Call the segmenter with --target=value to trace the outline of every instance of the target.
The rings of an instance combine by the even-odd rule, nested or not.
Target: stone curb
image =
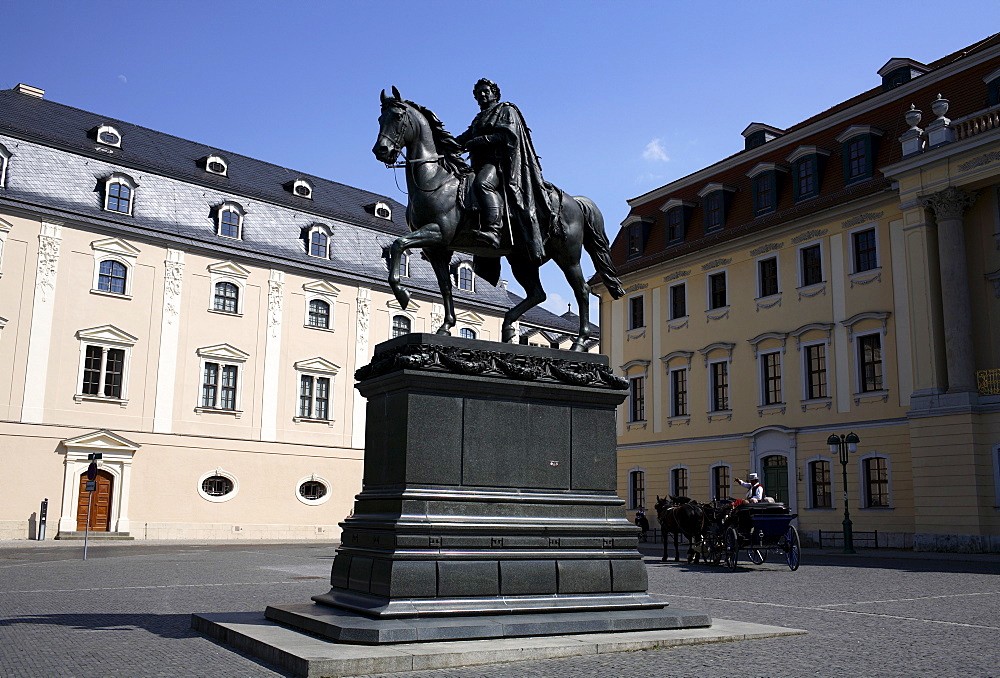
[[[267,620],[259,612],[201,614],[192,615],[192,628],[240,651],[300,676],[311,678],[324,678],[447,668],[475,665],[669,648],[676,646],[745,640],[805,634],[804,630],[718,619],[708,628],[485,640],[416,643],[379,646],[334,643],[300,633]]]

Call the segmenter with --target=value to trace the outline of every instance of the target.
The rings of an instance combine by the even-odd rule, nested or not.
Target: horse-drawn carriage
[[[699,504],[685,497],[671,497],[662,499],[658,498],[656,509],[664,534],[663,561],[667,560],[667,533],[674,532],[675,560],[679,560],[678,535],[687,536],[690,543],[687,556],[688,563],[702,559],[714,565],[724,562],[732,570],[736,570],[740,551],[745,550],[749,560],[756,564],[764,563],[769,552],[781,554],[792,571],[798,569],[800,561],[800,542],[797,530],[790,522],[797,517],[784,504],[771,502],[757,503],[738,503],[727,500],[715,501],[708,504]]]

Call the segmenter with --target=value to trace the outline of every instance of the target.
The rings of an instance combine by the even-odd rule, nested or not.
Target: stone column
[[[973,344],[971,326],[971,306],[968,282],[968,270],[964,232],[963,213],[975,202],[976,194],[950,187],[923,200],[924,206],[933,210],[937,224],[945,343],[949,393],[975,391]]]

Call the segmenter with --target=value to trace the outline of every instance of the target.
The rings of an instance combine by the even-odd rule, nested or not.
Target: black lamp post
[[[861,441],[857,435],[852,432],[845,436],[833,434],[828,437],[827,443],[830,447],[831,454],[838,454],[843,471],[844,521],[843,519],[844,553],[854,554],[852,523],[849,512],[848,503],[847,476],[847,466],[849,459],[849,454],[857,452],[857,444]]]

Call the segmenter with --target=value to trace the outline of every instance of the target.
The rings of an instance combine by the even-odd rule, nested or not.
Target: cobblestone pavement
[[[717,617],[807,629],[809,635],[754,641],[392,675],[476,677],[525,676],[646,676],[664,678],[679,676],[913,676],[1000,676],[997,642],[1000,636],[1000,558],[993,556],[939,557],[872,551],[856,556],[807,551],[797,573],[772,559],[757,567],[744,561],[735,573],[721,567],[660,562],[656,556],[647,557],[651,591],[667,596],[677,606],[704,610]],[[271,677],[285,675],[190,630],[191,612],[262,611],[267,603],[302,602],[325,590],[335,546],[312,543],[167,543],[91,544],[87,561],[81,560],[82,545],[0,541],[0,677],[144,677],[151,676]]]

